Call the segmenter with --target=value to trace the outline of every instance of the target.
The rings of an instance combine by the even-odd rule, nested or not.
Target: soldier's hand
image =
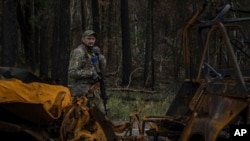
[[[101,75],[100,77],[96,72],[94,73],[93,74],[93,80],[98,81],[101,79]]]

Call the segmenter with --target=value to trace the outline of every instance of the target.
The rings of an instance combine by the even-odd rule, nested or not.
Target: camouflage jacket
[[[79,80],[90,79],[92,79],[94,74],[95,72],[96,74],[96,70],[91,61],[91,57],[96,55],[94,53],[90,52],[86,49],[85,45],[82,44],[78,46],[78,47],[71,51],[70,58],[68,73],[70,78],[72,78],[75,82]],[[99,60],[101,65],[102,71],[106,66],[106,60],[104,56],[100,54],[99,56]]]

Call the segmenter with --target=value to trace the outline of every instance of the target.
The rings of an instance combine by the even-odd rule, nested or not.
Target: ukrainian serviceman
[[[97,71],[101,69],[103,70],[106,66],[106,60],[104,56],[100,53],[100,49],[97,47],[93,50],[96,40],[96,33],[92,30],[86,30],[82,35],[82,44],[81,44],[76,48],[71,51],[69,65],[68,72],[69,76],[73,81],[73,83],[70,89],[73,97],[77,97],[86,96],[89,100],[89,106],[97,106],[101,112],[105,113],[105,111],[102,99],[100,97],[100,91],[98,90],[93,91],[95,92],[89,92],[90,89],[96,82],[100,77]],[[94,65],[98,63],[98,66]],[[98,57],[96,54],[98,53]],[[98,52],[96,52],[97,49]]]

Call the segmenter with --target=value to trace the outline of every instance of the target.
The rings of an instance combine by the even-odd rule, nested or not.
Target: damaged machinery
[[[147,136],[153,136],[155,141],[161,136],[167,137],[173,141],[217,141],[230,139],[230,127],[234,125],[245,125],[250,124],[250,101],[249,97],[250,83],[250,62],[249,33],[245,33],[250,22],[250,17],[236,18],[237,17],[230,18],[232,14],[232,6],[228,4],[223,7],[213,19],[209,20],[201,20],[203,10],[197,12],[190,20],[183,30],[183,46],[185,61],[185,66],[186,78],[169,108],[165,116],[146,116],[143,118],[142,133],[146,132]],[[151,129],[145,130],[145,123],[154,123]]]
[[[102,113],[95,107],[86,107],[87,98],[83,97],[79,98],[73,102],[69,89],[66,87],[58,85],[47,84],[28,71],[17,68],[4,67],[0,67],[0,73],[1,77],[0,82],[0,110],[1,114],[0,119],[0,134],[2,139],[11,140],[41,141],[78,141],[82,140],[87,141],[111,141],[115,140],[115,135],[113,131],[112,124],[106,120]]]

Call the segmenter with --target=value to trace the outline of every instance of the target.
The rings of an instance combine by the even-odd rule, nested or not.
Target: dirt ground
[[[140,133],[141,123],[138,127],[138,123],[134,122],[132,126],[132,131],[131,129],[130,131],[131,128],[128,128],[122,132],[118,133],[119,132],[116,132],[116,136],[120,137],[120,140],[125,141],[131,141],[131,138],[134,141],[154,141],[154,137],[152,136],[148,136],[145,132],[142,136]],[[125,123],[129,123],[129,121],[116,120],[112,120],[112,123],[116,126],[125,127],[123,126],[127,124]],[[170,140],[166,137],[158,137],[158,141],[172,141]],[[151,128],[149,124],[146,124],[145,127],[145,131],[149,130]]]

